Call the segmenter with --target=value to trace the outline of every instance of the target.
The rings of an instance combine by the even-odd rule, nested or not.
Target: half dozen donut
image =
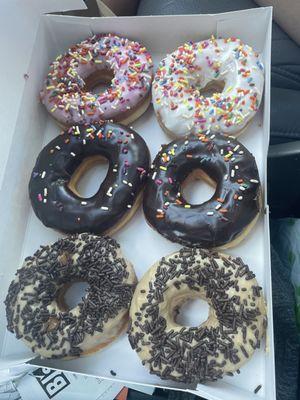
[[[237,371],[261,345],[267,323],[264,296],[254,274],[243,261],[217,251],[235,245],[247,235],[257,220],[261,209],[261,187],[255,158],[235,137],[246,127],[259,108],[262,96],[264,77],[262,64],[257,53],[238,39],[211,39],[196,43],[186,43],[162,60],[154,77],[151,56],[143,45],[111,34],[95,35],[72,47],[51,64],[41,94],[42,102],[64,131],[44,147],[38,157],[29,182],[29,195],[34,212],[44,225],[70,235],[48,246],[43,246],[26,259],[11,283],[5,300],[8,329],[40,356],[48,358],[71,358],[89,354],[105,347],[127,329],[130,343],[150,372],[163,378],[188,383],[212,381]],[[131,218],[141,202],[142,198],[145,217],[149,224],[167,239],[185,246],[178,251],[159,260],[149,269],[138,284],[133,266],[123,256],[119,245],[115,240],[103,235],[112,234]],[[162,146],[150,167],[149,151],[143,138],[131,128],[124,125],[138,118],[150,104],[151,84],[154,110],[162,129],[176,140]],[[108,173],[96,194],[88,198],[81,197],[77,190],[77,182],[85,171],[101,159],[109,160]],[[197,327],[182,326],[177,320],[178,311],[184,302],[199,297],[209,304],[208,319]],[[191,204],[183,197],[183,187],[191,177],[205,180],[216,189],[211,199],[199,205]],[[76,307],[69,309],[63,297],[69,286],[77,281],[85,281],[89,285],[85,295]],[[100,82],[112,82],[104,92],[96,94],[91,89]]]

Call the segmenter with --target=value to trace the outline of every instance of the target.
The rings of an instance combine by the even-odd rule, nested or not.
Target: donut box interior
[[[32,50],[31,60],[28,69],[28,75],[16,121],[9,157],[0,194],[0,206],[1,224],[0,228],[1,318],[0,332],[1,354],[0,367],[5,368],[22,362],[111,379],[110,369],[118,373],[114,380],[190,391],[211,400],[275,399],[275,385],[273,335],[268,209],[266,195],[266,165],[269,136],[271,26],[272,8],[259,8],[249,10],[211,15],[88,18],[57,15],[42,15]],[[256,226],[241,244],[226,252],[242,257],[255,273],[259,282],[263,287],[268,307],[268,330],[266,342],[241,369],[241,374],[212,383],[193,385],[186,385],[163,380],[149,373],[131,347],[125,334],[104,350],[91,356],[67,361],[38,359],[34,356],[23,343],[6,330],[6,320],[3,302],[10,282],[16,270],[26,256],[31,255],[40,245],[53,242],[63,235],[46,227],[36,218],[31,208],[28,196],[28,181],[37,156],[42,147],[61,131],[38,100],[38,95],[49,64],[58,54],[65,51],[71,44],[79,42],[91,34],[101,32],[114,32],[142,42],[152,54],[156,66],[160,59],[186,41],[199,41],[211,36],[220,37],[237,36],[260,52],[265,66],[265,80],[264,99],[259,111],[239,139],[255,155],[264,191],[264,209]],[[148,226],[140,208],[132,220],[113,237],[119,241],[126,257],[132,262],[139,278],[158,259],[180,248],[177,244],[169,242]],[[146,113],[132,124],[133,128],[145,138],[153,158],[161,145],[171,140],[161,131],[151,105]],[[99,167],[87,173],[81,184],[81,188],[86,195],[95,192],[106,173]],[[185,309],[185,320],[195,324],[195,314],[200,309],[193,305]],[[68,300],[75,302],[80,298],[78,285],[68,293]],[[200,187],[192,196],[204,196],[207,189]],[[200,311],[204,321],[207,310],[203,305]],[[254,394],[257,385],[263,385],[258,393]]]

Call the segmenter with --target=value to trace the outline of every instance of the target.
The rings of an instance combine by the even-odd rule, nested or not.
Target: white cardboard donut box
[[[269,137],[270,109],[270,60],[272,8],[257,8],[249,10],[212,15],[87,18],[59,15],[42,15],[32,48],[31,58],[27,71],[27,77],[17,115],[0,193],[0,276],[1,291],[0,302],[0,338],[1,348],[0,369],[25,362],[41,366],[111,379],[110,369],[118,373],[113,379],[137,384],[158,386],[173,389],[186,390],[211,400],[228,400],[275,399],[275,378],[269,231],[266,191],[266,166]],[[241,244],[229,250],[228,253],[242,257],[255,273],[259,282],[263,287],[268,307],[268,325],[267,340],[242,369],[240,374],[216,382],[194,386],[165,381],[149,373],[131,347],[125,334],[104,350],[91,356],[67,361],[36,358],[25,345],[6,330],[6,320],[3,302],[10,282],[16,270],[26,256],[30,255],[42,244],[54,242],[60,236],[56,231],[46,228],[34,215],[28,196],[28,181],[37,156],[42,147],[61,131],[37,99],[50,62],[72,44],[79,42],[91,34],[101,32],[114,32],[142,42],[152,54],[155,65],[167,54],[186,41],[198,41],[212,36],[219,37],[237,36],[260,52],[265,68],[265,78],[264,99],[258,113],[239,139],[255,156],[264,190],[264,209],[256,226]],[[141,208],[131,221],[114,236],[119,242],[125,255],[133,263],[139,279],[156,260],[181,247],[166,240],[147,225]],[[147,112],[131,125],[146,140],[153,159],[161,144],[171,141],[160,129],[151,105]],[[105,172],[96,168],[86,175],[82,183],[82,189],[86,194],[95,192]],[[187,321],[193,321],[195,308],[185,309]],[[77,287],[67,295],[73,302],[78,298]],[[253,392],[260,384],[261,388],[257,395]],[[203,196],[204,189],[197,194]]]

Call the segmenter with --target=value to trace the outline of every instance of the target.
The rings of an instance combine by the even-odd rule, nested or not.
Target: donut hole
[[[98,191],[107,174],[109,166],[109,163],[107,159],[101,156],[92,156],[94,157],[89,157],[83,160],[72,175],[68,185],[69,189],[78,196],[82,198],[88,198],[94,196]]]
[[[209,82],[203,87],[198,86],[197,88],[199,91],[201,96],[206,97],[212,97],[212,95],[218,93],[222,93],[224,89],[225,85],[225,81],[223,80],[213,80]]]
[[[181,326],[192,327],[197,327],[207,320],[209,315],[209,306],[207,302],[198,297],[196,298],[188,299],[184,301],[181,305],[177,305],[174,310],[174,319],[176,323]]]
[[[114,75],[113,70],[108,69],[104,69],[106,70],[97,71],[93,73],[86,78],[85,77],[85,82],[84,91],[99,95],[103,93],[110,88],[112,79],[114,78]]]
[[[199,169],[196,169],[188,175],[181,185],[181,191],[184,198],[189,204],[198,205],[210,200],[215,193],[216,187],[217,186],[216,182],[212,179],[203,171]]]
[[[87,282],[81,281],[77,281],[79,282],[72,282],[74,283],[64,285],[60,290],[57,296],[57,303],[62,310],[64,311],[68,311],[74,308],[81,302],[82,298],[86,295],[86,291],[89,286]]]

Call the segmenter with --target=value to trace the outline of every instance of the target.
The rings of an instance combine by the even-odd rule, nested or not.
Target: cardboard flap
[[[63,0],[65,1],[57,0],[42,0],[44,1],[36,0],[28,0],[25,2],[21,0],[5,0],[2,2],[3,9],[14,8],[13,17],[17,18],[21,15],[25,14],[32,17],[36,16],[40,16],[41,14],[54,12],[75,10],[87,8],[83,0]]]

